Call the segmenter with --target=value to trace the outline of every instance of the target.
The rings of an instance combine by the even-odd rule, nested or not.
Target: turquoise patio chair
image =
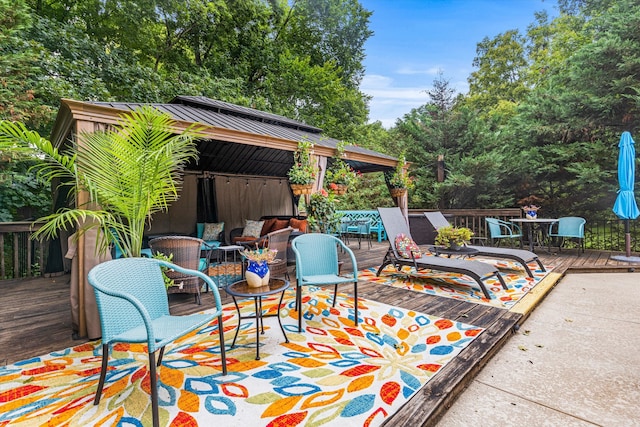
[[[557,242],[559,252],[564,244],[566,239],[574,239],[578,240],[578,244],[584,254],[585,249],[584,236],[584,231],[586,220],[581,217],[562,217],[550,225],[548,233],[549,241],[549,252],[551,248],[551,241],[554,237]]]
[[[292,242],[292,246],[296,259],[296,309],[298,313],[298,331],[302,332],[302,287],[310,285],[324,286],[329,285],[334,285],[334,291],[333,306],[335,307],[338,284],[353,283],[354,287],[354,317],[355,325],[358,326],[358,313],[357,292],[358,276],[357,263],[353,252],[338,238],[332,235],[317,233],[311,233],[298,236]],[[341,276],[338,260],[338,246],[351,258],[353,275],[348,277]]]
[[[497,242],[497,246],[499,246],[501,241],[508,238],[511,246],[513,239],[518,239],[520,243],[520,247],[522,250],[523,244],[522,240],[523,236],[521,228],[516,224],[493,218],[484,218],[488,226],[492,245],[493,245]]]
[[[147,258],[122,258],[99,264],[88,273],[88,281],[94,289],[101,324],[102,338],[102,365],[94,405],[99,403],[107,374],[110,348],[114,343],[143,343],[147,345],[148,352],[153,425],[159,426],[158,403],[158,391],[156,366],[160,367],[166,345],[212,321],[217,318],[219,336],[221,361],[223,374],[227,374],[222,317],[222,306],[217,288],[209,277],[199,271],[186,269],[165,261]],[[162,274],[161,267],[166,267],[185,274],[197,276],[211,285],[216,309],[206,314],[194,314],[186,316],[170,316],[167,294]],[[109,376],[118,376],[117,371]],[[157,363],[155,356],[159,349]]]
[[[370,250],[372,246],[371,235],[371,218],[363,218],[351,221],[351,225],[348,226],[348,231],[349,235],[354,236],[358,239],[358,249],[361,249],[361,239],[367,239],[368,243],[368,247]]]

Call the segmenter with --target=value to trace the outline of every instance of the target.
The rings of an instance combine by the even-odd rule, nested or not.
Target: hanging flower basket
[[[299,196],[297,195],[302,195],[311,194],[313,186],[313,184],[290,184],[291,189],[294,195]]]
[[[329,187],[330,191],[337,195],[342,195],[346,193],[348,188],[348,186],[344,184],[341,184],[331,183]]]
[[[407,190],[406,188],[391,188],[390,191],[392,197],[396,198],[404,196],[406,194]]]

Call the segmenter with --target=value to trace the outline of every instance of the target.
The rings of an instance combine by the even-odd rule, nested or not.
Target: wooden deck
[[[486,331],[441,371],[398,412],[387,421],[385,425],[434,425],[465,387],[509,338],[513,331],[528,315],[500,309],[363,282],[358,288],[361,297],[483,327]],[[0,281],[1,308],[0,315],[0,366],[16,362],[79,344],[87,340],[72,340],[69,295],[69,275],[59,277]],[[554,266],[554,272],[602,272],[633,271],[635,266],[610,259],[617,253],[601,252],[588,252],[580,255],[576,250],[568,250],[554,255],[541,252],[540,256],[544,264]],[[360,251],[354,242],[351,247],[356,255],[360,269],[379,265],[388,246],[387,242],[375,243],[370,251],[365,243]],[[208,299],[205,294],[202,307],[194,304],[192,295],[170,294],[170,306],[173,314],[187,314],[205,309]]]

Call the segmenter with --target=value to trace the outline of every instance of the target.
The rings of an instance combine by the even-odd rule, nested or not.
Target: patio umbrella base
[[[628,257],[624,255],[616,255],[611,257],[612,260],[635,263],[640,263],[640,257],[636,256],[630,256]]]

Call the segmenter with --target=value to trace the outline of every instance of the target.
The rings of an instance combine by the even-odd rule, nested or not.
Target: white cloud
[[[396,86],[394,79],[390,77],[381,75],[365,75],[359,89],[364,93],[371,96],[370,107],[370,121],[380,121],[385,128],[389,128],[393,126],[397,119],[408,113],[411,109],[416,108],[424,104],[428,101],[428,96],[425,87],[400,87]]]
[[[361,91],[371,96],[376,97],[401,101],[406,100],[411,100],[414,102],[418,100],[426,101],[427,97],[424,87],[398,87],[394,84],[394,80],[390,77],[379,75],[366,75],[363,79],[360,86]]]
[[[432,85],[418,87],[410,85],[404,87],[393,78],[388,76],[377,74],[364,75],[359,89],[364,93],[372,97],[369,104],[370,110],[370,122],[380,121],[386,129],[393,126],[398,118],[402,118],[406,114],[412,109],[419,107],[425,104],[430,100],[427,91],[432,89]],[[457,93],[467,93],[469,88],[466,79],[458,79],[454,80],[450,80],[450,87],[454,89]]]
[[[401,75],[421,75],[436,76],[443,68],[440,66],[432,67],[424,69],[420,68],[415,68],[408,66],[410,67],[403,67],[399,68],[396,72]]]

